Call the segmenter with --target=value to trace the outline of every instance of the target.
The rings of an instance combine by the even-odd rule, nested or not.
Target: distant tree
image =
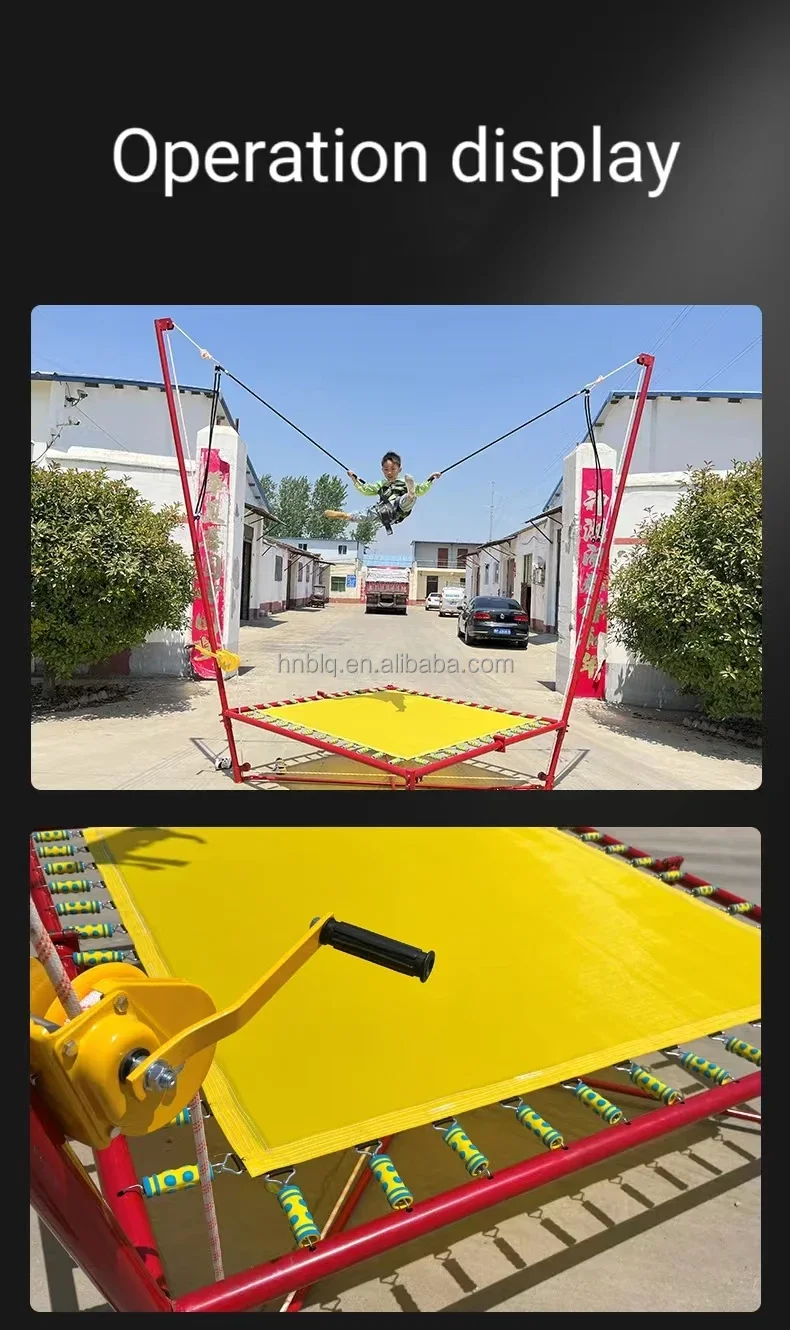
[[[277,483],[273,478],[269,472],[259,477],[260,485],[263,494],[268,504],[272,511],[276,511],[278,495],[278,487]]]
[[[762,706],[762,459],[747,462],[736,462],[725,476],[714,475],[709,466],[690,471],[683,495],[670,514],[646,520],[635,533],[641,543],[610,579],[610,619],[629,652],[670,675],[686,693],[698,696],[711,719],[760,718]]]
[[[55,681],[70,678],[79,666],[93,664],[140,645],[157,629],[181,630],[193,597],[193,566],[191,558],[170,536],[184,518],[177,504],[155,511],[126,480],[107,480],[106,472],[63,469],[54,463],[31,468],[31,654],[44,662],[44,694],[53,694]]]
[[[348,487],[339,477],[324,473],[316,479],[313,486],[310,501],[309,524],[306,534],[313,539],[332,539],[340,536],[344,533],[346,524],[343,519],[330,519],[324,516],[324,510],[329,509],[343,510],[347,499]]]
[[[365,545],[369,546],[373,544],[376,534],[382,525],[370,517],[366,517],[359,520],[351,533],[351,539],[360,543],[360,545]]]
[[[277,492],[276,516],[280,520],[276,531],[279,537],[294,538],[307,536],[311,507],[311,487],[307,477],[284,476],[280,481]]]

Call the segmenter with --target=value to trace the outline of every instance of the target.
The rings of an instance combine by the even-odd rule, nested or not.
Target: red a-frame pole
[[[196,521],[193,512],[173,385],[171,381],[164,340],[164,333],[173,330],[175,326],[170,317],[154,320],[155,332],[170,420],[183,494],[196,571],[201,598],[205,607],[212,607],[212,612],[206,615],[207,630],[211,651],[216,652],[221,645],[217,638],[213,614],[214,600],[209,595],[202,558],[202,550]],[[227,737],[234,781],[238,784],[241,780],[241,769],[237,753],[231,719],[227,717],[228,703],[222,669],[214,656],[213,661],[222,711],[222,718]]]
[[[553,789],[557,765],[566,732],[587,642],[595,614],[602,585],[607,572],[614,533],[639,430],[655,359],[653,355],[645,353],[636,358],[638,364],[644,367],[644,375],[637,395],[634,413],[624,451],[619,480],[607,521],[602,546],[600,550],[594,581],[589,593],[581,626],[578,634],[572,671],[566,690],[564,706],[545,782],[545,789]]]

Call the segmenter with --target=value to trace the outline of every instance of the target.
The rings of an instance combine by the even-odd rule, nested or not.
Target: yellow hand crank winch
[[[434,954],[326,916],[314,920],[302,938],[235,1003],[218,1013],[210,995],[197,985],[180,979],[153,979],[129,963],[112,963],[78,974],[71,984],[84,1010],[69,1020],[40,961],[30,959],[30,1065],[39,1092],[57,1116],[67,1137],[96,1149],[105,1149],[114,1135],[142,1136],[162,1128],[190,1103],[206,1079],[218,1042],[245,1026],[323,944],[426,982],[434,966]]]

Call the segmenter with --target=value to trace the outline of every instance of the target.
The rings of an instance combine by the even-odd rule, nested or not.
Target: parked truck
[[[408,568],[398,567],[374,567],[369,569],[365,587],[365,613],[384,611],[406,615],[408,606],[409,572]]]

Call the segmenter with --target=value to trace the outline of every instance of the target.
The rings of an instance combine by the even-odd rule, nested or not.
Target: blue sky
[[[380,475],[380,458],[389,448],[399,452],[407,469],[420,481],[644,350],[657,353],[651,387],[682,392],[762,390],[762,315],[756,306],[484,306],[182,306],[164,302],[159,306],[37,306],[31,316],[31,368],[72,374],[159,380],[161,376],[153,332],[155,317],[169,316],[236,375],[368,481]],[[409,521],[386,543],[389,552],[405,552],[413,538],[471,542],[487,539],[493,486],[495,535],[511,531],[542,508],[560,474],[561,459],[585,432],[582,398],[575,401],[454,470],[419,501]],[[223,380],[223,394],[240,421],[240,431],[258,473],[316,476],[335,467],[325,456],[229,380]],[[211,387],[213,369],[186,340],[173,333],[172,343],[180,383]],[[634,386],[633,367],[610,379],[592,394],[593,415],[610,389]],[[351,505],[371,502],[355,495],[349,483]]]

